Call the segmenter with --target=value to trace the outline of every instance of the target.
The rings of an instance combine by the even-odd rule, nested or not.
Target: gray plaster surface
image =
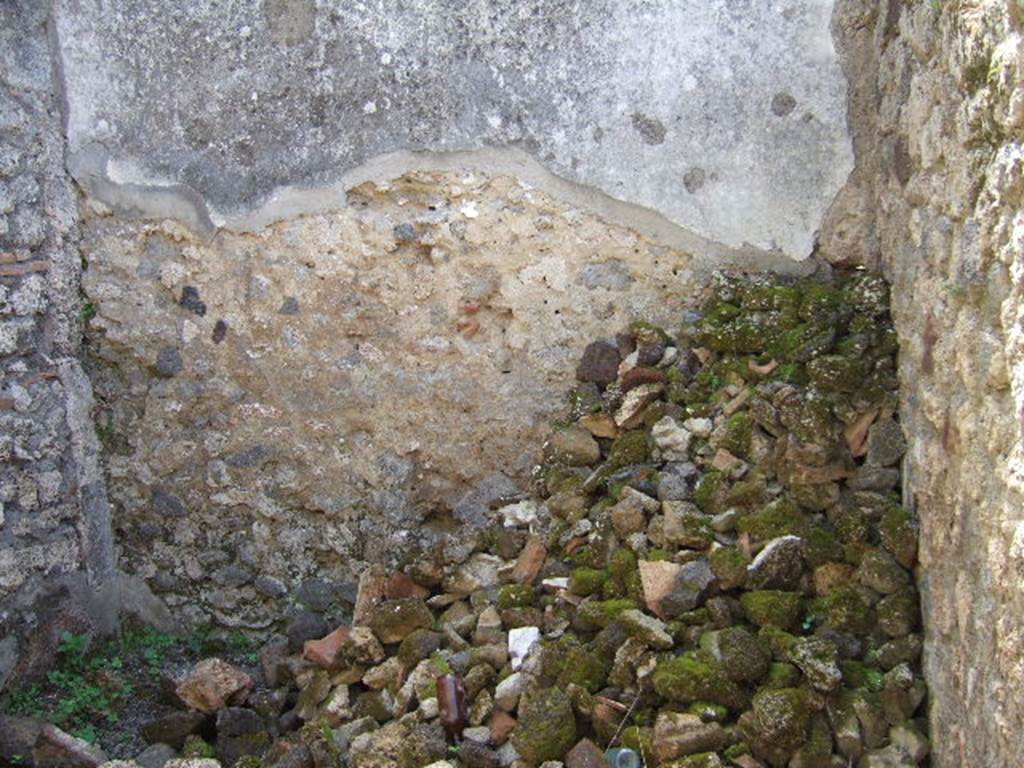
[[[441,153],[481,150],[521,168],[524,153],[557,177],[652,211],[670,225],[729,248],[779,251],[798,259],[811,253],[816,226],[853,166],[845,109],[845,84],[829,30],[832,2],[825,0],[470,0],[329,3],[322,0],[266,0],[262,2],[57,0],[60,68],[64,79],[72,173],[96,196],[123,210],[149,216],[173,216],[202,232],[281,217],[345,200],[337,185],[369,168],[401,170],[379,158],[403,158],[423,166]]]

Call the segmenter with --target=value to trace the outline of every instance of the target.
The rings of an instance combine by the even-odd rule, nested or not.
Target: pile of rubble
[[[605,767],[613,759],[666,768],[769,767],[813,768],[918,766],[927,760],[918,601],[914,581],[917,529],[914,515],[900,505],[900,460],[906,444],[896,419],[896,343],[883,280],[857,272],[828,283],[720,275],[701,311],[690,313],[673,335],[643,323],[585,349],[565,420],[555,425],[537,471],[534,496],[495,507],[489,527],[458,530],[437,552],[425,553],[398,573],[372,569],[364,573],[352,622],[321,638],[277,637],[261,651],[262,682],[255,693],[249,676],[215,659],[206,660],[176,685],[186,709],[151,726],[150,741],[163,740],[187,757],[215,757],[234,766],[389,768]]]

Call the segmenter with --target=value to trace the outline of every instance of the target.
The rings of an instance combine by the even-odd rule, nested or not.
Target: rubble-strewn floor
[[[888,317],[888,286],[877,276],[855,272],[831,283],[718,276],[701,311],[688,313],[669,332],[641,322],[586,347],[566,413],[543,448],[533,496],[495,504],[489,515],[466,523],[431,551],[416,554],[399,572],[370,567],[362,576],[352,621],[325,635],[322,624],[293,621],[287,636],[274,636],[261,648],[259,669],[247,671],[217,659],[205,660],[173,683],[180,708],[148,727],[149,740],[167,740],[186,757],[212,757],[237,766],[401,768],[603,766],[607,747],[631,748],[648,767],[703,768],[913,767],[927,761],[918,598],[914,583],[918,522],[900,503],[900,461],[906,445],[896,412],[895,336]]]

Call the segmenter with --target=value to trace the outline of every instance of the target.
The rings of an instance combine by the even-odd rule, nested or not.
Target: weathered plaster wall
[[[33,2],[12,2],[0,4],[0,689],[10,677],[50,660],[61,629],[110,631],[117,614],[112,609],[113,553],[109,515],[91,420],[91,388],[79,362],[77,214],[72,187],[64,171],[64,141],[52,71],[46,9]]]
[[[857,136],[869,137],[866,152],[858,145],[859,194],[875,202],[855,225],[872,234],[858,256],[880,260],[892,283],[892,308],[901,343],[902,419],[910,446],[907,459],[908,490],[922,523],[920,579],[927,632],[925,670],[929,680],[934,761],[939,766],[1019,765],[1023,755],[1024,705],[1019,692],[1024,667],[1024,331],[1024,6],[1016,0],[928,3],[891,1],[846,3],[836,24],[854,61],[851,116]]]
[[[515,149],[526,153],[559,176],[600,190],[614,199],[647,207],[694,235],[732,248],[777,249],[801,260],[810,254],[820,218],[853,166],[845,115],[846,90],[829,29],[832,0],[783,0],[771,3],[727,0],[465,2],[461,0],[420,0],[410,3],[341,3],[289,0],[225,4],[208,0],[178,4],[172,15],[163,0],[111,5],[94,0],[58,0],[60,63],[67,83],[68,137],[76,178],[100,198],[148,213],[171,213],[204,233],[248,219],[255,210],[272,218],[281,194],[304,189],[303,208],[335,204],[364,165],[394,152]]]
[[[366,562],[397,557],[431,543],[444,526],[525,485],[545,419],[556,410],[584,343],[641,315],[673,325],[712,266],[754,264],[804,272],[818,222],[852,167],[843,80],[829,31],[830,2],[736,3],[418,3],[404,9],[306,2],[187,4],[171,19],[163,2],[107,8],[82,0],[55,3],[56,64],[64,83],[70,170],[83,191],[82,249],[91,357],[121,569],[144,582],[184,620],[263,629],[299,605],[333,611]]]

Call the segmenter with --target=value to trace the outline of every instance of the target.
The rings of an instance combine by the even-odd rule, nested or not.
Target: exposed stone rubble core
[[[390,576],[372,569],[361,580],[357,621],[327,634],[324,627],[270,639],[261,654],[262,681],[246,700],[248,677],[215,659],[201,663],[177,688],[239,697],[216,711],[216,740],[200,739],[201,717],[182,749],[185,756],[214,756],[234,766],[414,768],[441,763],[458,768],[593,765],[606,747],[619,745],[642,753],[647,765],[677,768],[856,765],[863,768],[920,766],[928,756],[919,661],[922,644],[914,579],[918,522],[899,502],[900,462],[906,443],[896,419],[895,335],[888,317],[888,289],[881,277],[859,272],[831,283],[719,276],[701,312],[688,311],[675,334],[643,322],[587,349],[564,417],[557,422],[535,477],[537,497],[494,510],[483,528],[466,527]],[[441,720],[453,705],[439,697],[438,677],[456,675],[466,693],[457,749],[450,749]],[[620,363],[611,382],[603,366],[613,350]],[[623,428],[615,417],[642,400]],[[631,393],[654,386],[658,395],[630,398]]]
[[[366,561],[395,561],[454,524],[478,524],[494,503],[516,495],[534,460],[532,451],[570,378],[583,339],[643,315],[661,323],[678,314],[691,287],[690,257],[553,200],[514,180],[455,174],[414,174],[388,183],[351,189],[347,208],[272,226],[257,235],[223,234],[207,245],[173,225],[129,224],[115,217],[91,215],[84,221],[84,292],[95,313],[88,331],[122,569],[144,580],[184,621],[266,629],[291,603],[322,611],[353,598],[355,578]]]

